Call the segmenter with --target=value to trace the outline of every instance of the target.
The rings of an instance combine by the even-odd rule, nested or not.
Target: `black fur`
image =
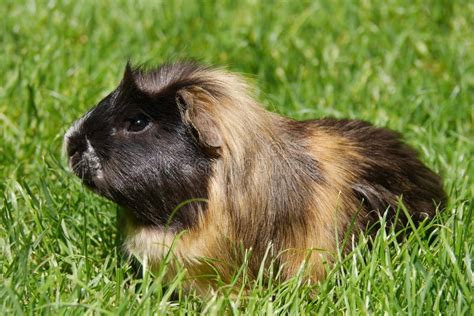
[[[359,226],[367,228],[378,222],[378,218],[384,210],[388,210],[387,215],[388,226],[394,224],[400,227],[407,224],[408,219],[404,211],[399,208],[399,201],[403,202],[415,224],[435,216],[436,206],[440,209],[445,209],[447,199],[442,186],[441,178],[422,163],[418,158],[417,152],[401,140],[401,135],[395,131],[375,127],[367,122],[356,120],[349,120],[323,119],[311,122],[329,130],[333,133],[341,135],[357,144],[362,144],[356,147],[363,160],[356,162],[354,168],[359,175],[352,185],[352,190],[362,203],[363,209],[358,220]],[[378,230],[373,228],[372,233]]]
[[[192,226],[203,206],[203,200],[191,201],[195,199],[207,199],[207,186],[211,171],[212,157],[206,154],[192,136],[194,132],[181,118],[176,101],[176,91],[185,86],[198,84],[181,78],[188,78],[189,74],[199,69],[195,64],[183,64],[180,69],[171,72],[167,64],[154,72],[144,72],[140,70],[133,70],[127,65],[123,80],[117,89],[105,98],[85,116],[77,131],[68,136],[67,147],[73,169],[78,176],[82,178],[85,184],[98,193],[107,197],[128,210],[136,222],[143,225],[169,225],[173,228],[182,228]],[[150,118],[151,124],[143,131],[135,133],[125,131],[126,121],[140,113]],[[87,148],[86,138],[95,150],[102,169],[103,179],[97,179],[97,171],[84,159]],[[157,82],[153,90],[149,89],[143,82]],[[172,213],[179,204],[187,201],[189,202],[174,213],[171,220]]]

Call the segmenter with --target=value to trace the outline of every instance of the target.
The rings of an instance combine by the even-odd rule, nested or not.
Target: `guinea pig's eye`
[[[126,124],[125,127],[127,131],[132,132],[137,132],[141,131],[146,128],[149,124],[150,120],[147,116],[143,114],[140,114],[132,118],[126,120]]]

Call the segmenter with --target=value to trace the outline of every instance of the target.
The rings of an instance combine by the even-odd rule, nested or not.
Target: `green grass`
[[[474,3],[470,1],[287,1],[283,2],[231,1],[198,4],[193,1],[22,1],[2,0],[0,26],[0,193],[0,314],[83,314],[226,313],[415,314],[472,314],[474,310],[473,244],[474,142]],[[61,151],[63,135],[69,125],[117,84],[128,58],[140,63],[158,64],[168,59],[190,57],[246,74],[257,87],[258,98],[272,110],[299,119],[333,116],[364,119],[402,132],[407,142],[419,150],[423,161],[444,176],[450,204],[445,213],[412,234],[405,243],[397,243],[392,233],[379,233],[371,249],[364,238],[349,256],[340,259],[325,282],[309,286],[297,278],[286,283],[266,286],[257,283],[249,293],[232,297],[224,287],[214,297],[204,298],[182,292],[180,273],[163,289],[160,274],[137,279],[117,248],[117,207],[84,189],[68,171]],[[434,241],[429,244],[421,236],[429,229],[436,231]],[[169,298],[174,287],[178,298]]]

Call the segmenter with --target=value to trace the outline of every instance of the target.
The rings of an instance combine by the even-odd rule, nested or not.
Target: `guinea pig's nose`
[[[82,135],[76,134],[70,136],[67,141],[67,152],[69,157],[71,157],[75,154],[79,152],[80,153],[84,152],[87,148],[87,144],[86,139]]]

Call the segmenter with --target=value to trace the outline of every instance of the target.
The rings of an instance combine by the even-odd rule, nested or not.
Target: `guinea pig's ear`
[[[176,101],[181,112],[184,121],[193,128],[199,141],[210,154],[220,156],[221,152],[221,148],[223,143],[221,134],[214,120],[207,109],[214,100],[205,90],[193,87],[191,88],[184,88],[179,90],[176,95]]]

